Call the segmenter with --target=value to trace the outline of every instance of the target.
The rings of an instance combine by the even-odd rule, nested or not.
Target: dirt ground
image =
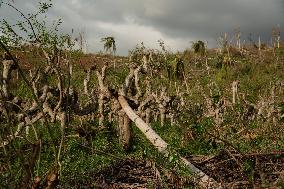
[[[274,152],[267,154],[240,154],[234,151],[222,150],[218,155],[209,157],[207,156],[192,156],[187,158],[200,169],[220,183],[226,188],[236,188],[240,189],[247,188],[281,188],[281,182],[284,178],[284,152]],[[191,182],[189,178],[184,178],[169,170],[156,166],[153,162],[145,160],[129,159],[120,160],[111,165],[100,170],[91,176],[93,181],[92,184],[77,183],[80,187],[89,188],[95,187],[101,189],[126,189],[133,188],[137,189],[160,188],[194,188],[194,183]]]

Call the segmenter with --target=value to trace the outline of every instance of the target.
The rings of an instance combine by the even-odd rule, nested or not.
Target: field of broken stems
[[[157,188],[196,188],[201,186],[198,180],[185,165],[179,163],[180,156],[185,158],[196,167],[225,188],[251,188],[284,187],[284,46],[258,48],[248,45],[242,48],[229,47],[219,50],[206,50],[202,53],[189,50],[179,53],[171,53],[161,44],[163,50],[149,49],[140,44],[126,57],[117,57],[99,54],[84,54],[77,51],[63,51],[51,56],[38,47],[24,47],[1,50],[0,137],[0,188]],[[159,153],[144,135],[135,125],[137,117],[132,122],[122,105],[122,97],[140,118],[152,128],[167,144],[167,149],[157,148],[163,153]]]

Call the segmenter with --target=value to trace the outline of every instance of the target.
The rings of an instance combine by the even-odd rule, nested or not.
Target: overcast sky
[[[63,18],[62,32],[71,33],[72,28],[77,32],[84,31],[87,44],[87,48],[89,52],[96,52],[103,49],[103,45],[100,41],[101,37],[111,36],[115,37],[117,44],[117,53],[124,55],[137,44],[143,41],[146,46],[154,48],[158,48],[157,40],[162,39],[171,50],[182,50],[187,47],[191,47],[191,41],[201,40],[208,41],[209,46],[213,47],[216,43],[216,40],[221,33],[226,32],[233,33],[234,29],[239,27],[242,32],[243,39],[246,40],[250,32],[256,39],[259,35],[264,40],[269,41],[271,34],[271,29],[279,24],[283,34],[284,18],[284,0],[53,0],[54,6],[49,13],[50,20],[58,18]],[[36,9],[37,5],[37,0],[14,0],[16,6],[24,12],[28,13]],[[15,11],[6,7],[0,7],[0,18],[14,19],[17,15]]]

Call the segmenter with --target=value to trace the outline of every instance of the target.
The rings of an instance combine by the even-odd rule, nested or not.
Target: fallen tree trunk
[[[159,152],[163,153],[166,156],[168,156],[170,152],[168,150],[168,144],[150,127],[137,115],[129,105],[125,98],[122,96],[118,96],[118,100],[122,108],[130,119],[131,119],[142,132],[151,143],[157,148]],[[180,158],[180,161],[184,163],[195,175],[195,180],[197,184],[203,188],[216,188],[220,189],[222,188],[220,184],[216,182],[213,178],[211,178],[202,171],[196,167],[190,162],[186,159],[184,158]]]

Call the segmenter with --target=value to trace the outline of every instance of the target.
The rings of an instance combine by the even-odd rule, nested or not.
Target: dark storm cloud
[[[190,45],[190,41],[199,39],[209,41],[209,45],[214,46],[218,36],[223,32],[233,32],[235,28],[240,28],[243,34],[244,40],[251,33],[255,36],[261,36],[262,39],[268,41],[270,37],[272,28],[278,24],[280,25],[283,32],[284,20],[284,0],[179,0],[87,0],[54,0],[54,7],[50,12],[50,17],[55,18],[59,17],[64,19],[63,32],[70,32],[73,27],[78,31],[85,31],[90,51],[102,49],[100,38],[105,36],[112,35],[116,37],[118,46],[118,53],[126,54],[128,49],[133,48],[135,44],[145,40],[146,45],[153,47],[157,42],[158,39],[164,39],[167,44],[175,49],[180,49]],[[35,10],[36,0],[15,0],[15,5],[25,11]],[[13,11],[7,9],[1,10],[0,16],[8,16],[13,17]]]
[[[140,23],[146,25],[153,26],[163,33],[170,37],[184,37],[193,36],[196,38],[204,38],[202,39],[214,38],[222,32],[234,31],[233,30],[239,27],[246,34],[251,33],[257,35],[263,35],[265,38],[271,32],[271,28],[277,24],[284,25],[283,1],[275,0],[213,0],[209,1],[201,0],[179,0],[177,1],[167,0],[157,1],[148,5],[144,3],[144,14],[138,15],[140,19]]]

